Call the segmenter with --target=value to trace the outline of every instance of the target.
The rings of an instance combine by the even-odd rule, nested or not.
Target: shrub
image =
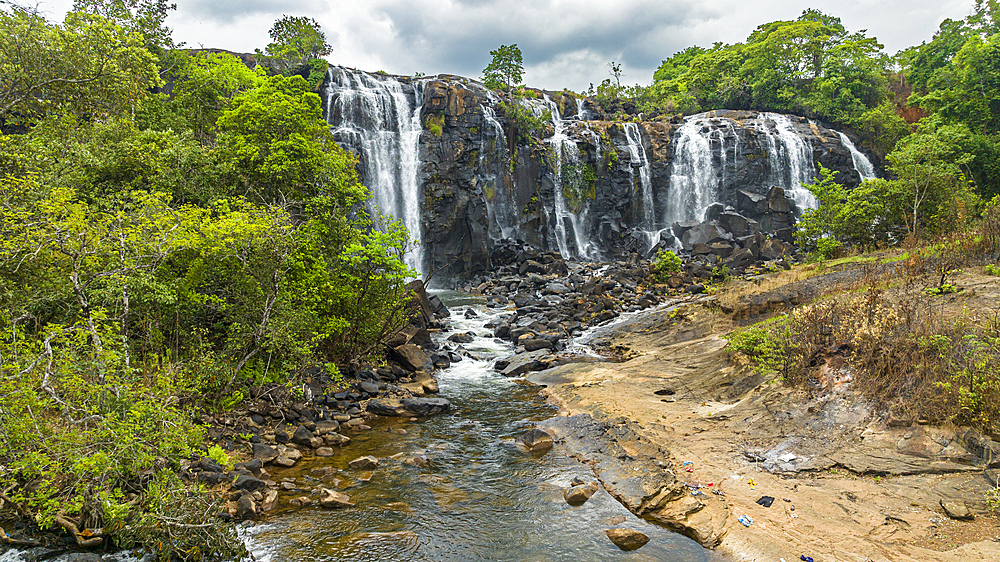
[[[682,264],[682,259],[670,250],[658,250],[656,259],[653,264],[653,268],[660,281],[665,282],[672,274],[680,272]]]

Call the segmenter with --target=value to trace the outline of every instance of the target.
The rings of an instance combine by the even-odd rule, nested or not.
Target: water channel
[[[491,368],[494,360],[510,353],[510,345],[490,337],[483,325],[503,311],[488,310],[480,300],[457,293],[439,293],[453,313],[449,323],[455,332],[476,332],[475,342],[464,346],[480,359],[467,358],[438,373],[440,395],[452,402],[452,413],[415,422],[384,418],[371,423],[372,429],[355,433],[350,444],[333,457],[313,460],[271,477],[294,479],[304,495],[319,485],[332,486],[349,495],[357,507],[334,511],[310,507],[298,510],[283,506],[264,523],[247,529],[247,542],[256,559],[269,562],[346,560],[369,561],[502,561],[565,561],[632,560],[699,562],[717,559],[713,554],[689,539],[631,514],[602,489],[580,507],[570,507],[561,494],[575,476],[593,480],[590,468],[566,456],[558,447],[538,458],[519,451],[513,441],[537,422],[557,413],[540,398],[537,387],[502,377]],[[645,532],[652,540],[639,550],[625,553],[612,544],[603,531],[618,525]],[[348,469],[349,461],[366,453],[380,458],[380,465],[368,474]],[[414,456],[430,460],[421,467],[403,461]],[[462,313],[471,306],[480,317],[467,320]]]

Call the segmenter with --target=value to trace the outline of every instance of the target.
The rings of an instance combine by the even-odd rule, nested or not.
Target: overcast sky
[[[267,46],[270,25],[283,15],[314,17],[322,26],[333,49],[330,62],[371,71],[383,70],[395,74],[454,74],[478,78],[490,59],[489,51],[503,44],[516,43],[523,52],[526,84],[538,88],[583,90],[609,77],[609,61],[622,63],[622,82],[648,84],[661,60],[688,46],[742,42],[759,23],[796,18],[808,6],[839,17],[850,32],[865,29],[883,43],[888,54],[929,39],[944,18],[960,19],[969,14],[974,0],[815,0],[807,3],[787,0],[526,0],[176,0],[177,10],[167,19],[176,39],[191,47],[214,47],[244,52]],[[60,21],[73,0],[40,0],[39,8]]]

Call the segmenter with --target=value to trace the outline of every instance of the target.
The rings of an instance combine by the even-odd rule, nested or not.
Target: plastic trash
[[[685,467],[690,466],[688,465],[693,465],[693,461],[685,461],[681,464]]]
[[[756,503],[764,507],[770,508],[776,498],[769,496],[763,496],[757,500]]]
[[[751,518],[745,515],[741,515],[738,519],[738,521],[746,527],[750,527],[752,525],[753,521]],[[808,562],[811,562],[811,558],[810,561]]]
[[[748,480],[747,483],[749,486],[754,487],[758,484],[757,483],[755,480],[755,479],[752,478]]]
[[[813,558],[805,555],[800,555],[800,560],[802,560],[804,562],[814,562]]]

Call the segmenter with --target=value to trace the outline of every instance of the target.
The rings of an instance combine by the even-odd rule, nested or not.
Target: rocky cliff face
[[[342,143],[360,154],[363,179],[381,208],[404,220],[423,246],[411,259],[425,275],[436,271],[434,282],[468,278],[491,269],[490,251],[500,239],[519,239],[542,251],[557,251],[569,259],[596,260],[650,252],[656,245],[681,247],[672,234],[672,223],[703,220],[711,203],[737,207],[742,192],[765,195],[773,185],[784,189],[796,213],[816,203],[799,183],[818,175],[818,163],[835,171],[840,182],[852,187],[862,180],[851,150],[837,131],[800,117],[742,111],[716,111],[689,117],[627,122],[603,120],[588,101],[562,92],[541,92],[519,102],[528,110],[549,120],[541,137],[522,142],[501,108],[499,97],[474,80],[453,76],[416,79],[369,74],[334,68],[325,89],[327,116]]]

